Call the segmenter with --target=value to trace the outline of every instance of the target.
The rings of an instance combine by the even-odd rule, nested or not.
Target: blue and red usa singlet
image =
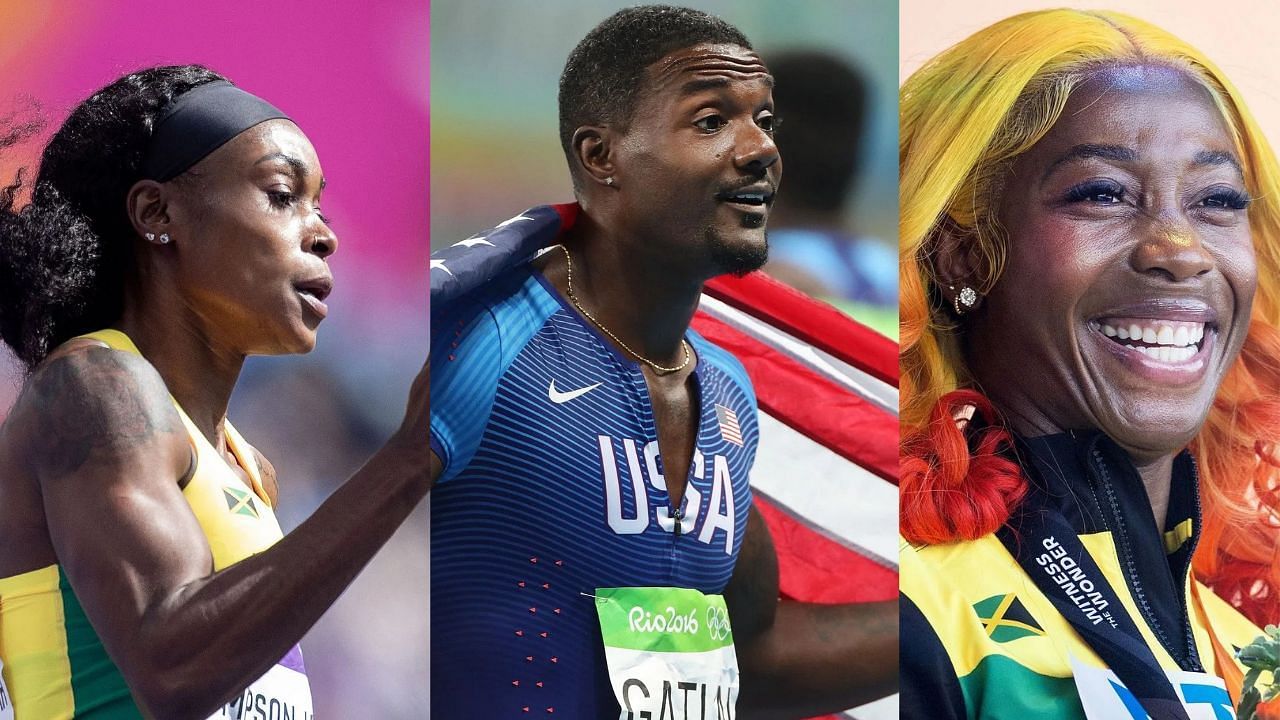
[[[607,718],[621,712],[611,693],[592,593],[600,587],[669,586],[720,594],[729,580],[745,532],[751,499],[748,478],[759,436],[754,394],[744,369],[734,357],[692,332],[686,335],[696,355],[695,379],[700,417],[697,442],[682,508],[670,508],[649,394],[639,366],[616,351],[565,302],[538,271],[525,264],[451,307],[433,307],[431,444],[445,469],[431,496],[432,717],[439,718]]]

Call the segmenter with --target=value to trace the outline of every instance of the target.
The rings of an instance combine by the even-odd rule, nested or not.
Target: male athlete
[[[688,329],[705,281],[719,274],[751,272],[766,261],[765,223],[782,172],[773,134],[772,78],[741,32],[698,11],[650,5],[621,11],[588,33],[567,60],[560,84],[560,132],[579,204],[532,210],[462,244],[472,255],[500,250],[509,239],[553,246],[532,263],[522,261],[446,303],[433,300],[432,385],[433,514],[432,519],[432,711],[435,718],[499,718],[531,716],[652,718],[801,717],[847,708],[893,692],[898,680],[897,604],[818,606],[778,601],[776,558],[767,528],[752,506],[748,478],[759,436],[750,380],[737,360]],[[433,284],[456,281],[464,262],[455,254],[433,258]]]

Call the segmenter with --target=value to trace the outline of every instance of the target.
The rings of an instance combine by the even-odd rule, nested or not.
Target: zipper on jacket
[[[1177,587],[1184,621],[1185,641],[1188,648],[1188,664],[1193,665],[1192,670],[1204,672],[1203,664],[1199,660],[1198,650],[1196,648],[1187,595],[1189,577],[1202,523],[1202,509],[1199,491],[1199,474],[1198,465],[1194,455],[1188,454],[1191,463],[1195,514],[1192,519],[1193,524],[1186,561],[1183,569],[1181,580]]]
[[[1196,656],[1184,647],[1181,653],[1175,653],[1172,644],[1163,628],[1155,616],[1142,584],[1138,578],[1129,542],[1126,523],[1120,511],[1119,506],[1101,450],[1094,447],[1091,451],[1094,469],[1101,482],[1115,527],[1110,529],[1121,560],[1121,569],[1140,613],[1161,644],[1183,670],[1197,670],[1197,663],[1192,659]],[[1177,590],[1183,612],[1184,622],[1186,618],[1185,584]],[[1190,637],[1189,621],[1185,626]]]

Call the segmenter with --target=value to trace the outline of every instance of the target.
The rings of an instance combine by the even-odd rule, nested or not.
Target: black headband
[[[144,177],[162,182],[173,179],[233,138],[248,129],[270,119],[291,119],[269,103],[224,81],[215,81],[192,89],[174,99],[164,110],[155,125],[144,164]]]

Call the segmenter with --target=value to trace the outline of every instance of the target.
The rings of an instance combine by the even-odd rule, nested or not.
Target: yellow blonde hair
[[[1119,13],[1052,10],[1016,15],[983,29],[929,61],[903,84],[900,93],[901,414],[905,456],[918,455],[931,418],[945,396],[969,384],[955,324],[942,306],[929,252],[942,224],[972,244],[987,274],[974,280],[980,293],[990,290],[1002,272],[1006,238],[995,222],[995,200],[1008,162],[1034,145],[1054,125],[1074,88],[1100,67],[1127,64],[1156,64],[1177,67],[1208,89],[1231,131],[1253,202],[1248,215],[1258,263],[1258,285],[1251,328],[1240,359],[1231,369],[1192,448],[1199,461],[1206,518],[1196,565],[1201,576],[1216,581],[1218,592],[1245,608],[1270,613],[1279,610],[1280,564],[1276,562],[1280,531],[1275,525],[1277,452],[1280,444],[1280,274],[1280,175],[1271,149],[1234,86],[1213,63],[1188,44],[1149,23]],[[956,490],[941,478],[955,473],[923,473],[904,483],[903,528],[908,537],[920,516],[940,510],[911,505],[906,494]]]

